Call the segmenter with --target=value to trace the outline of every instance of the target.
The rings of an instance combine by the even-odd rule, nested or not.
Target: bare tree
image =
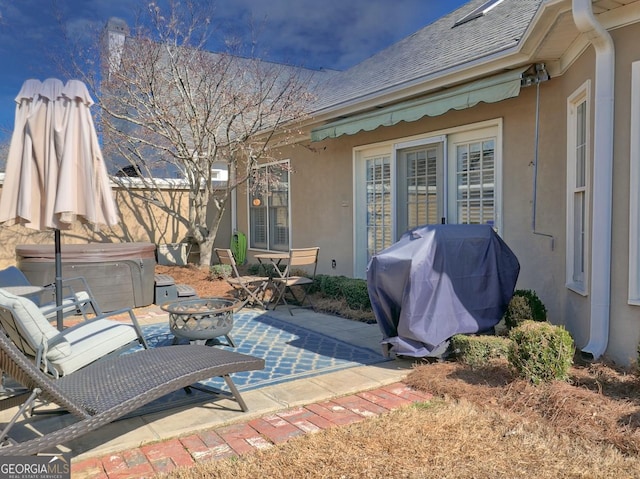
[[[260,188],[270,179],[256,175],[255,166],[275,158],[278,147],[293,140],[311,98],[308,88],[313,71],[262,61],[250,53],[240,57],[239,42],[226,42],[227,51],[211,53],[205,47],[214,29],[210,12],[204,10],[209,2],[170,2],[166,13],[153,3],[137,26],[127,33],[126,25],[107,32],[102,45],[104,49],[100,83],[89,77],[84,79],[96,88],[104,139],[105,156],[121,159],[127,173],[137,175],[147,188],[136,190],[138,194],[183,221],[195,243],[200,246],[200,266],[210,265],[214,242],[225,211],[229,206],[232,191],[253,177],[252,186]],[[162,195],[153,194],[160,189],[158,177],[178,177],[189,184],[189,212],[186,218],[162,202]],[[227,183],[214,182],[213,171],[220,168],[228,170]],[[128,183],[116,177],[124,186]]]

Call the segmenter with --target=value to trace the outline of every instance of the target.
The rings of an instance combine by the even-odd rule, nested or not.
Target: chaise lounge
[[[247,406],[229,375],[236,372],[264,369],[264,360],[247,355],[201,345],[170,346],[144,350],[99,361],[59,379],[53,379],[42,372],[0,330],[0,368],[25,388],[7,396],[0,401],[0,410],[17,408],[16,412],[0,434],[0,456],[15,455],[32,455],[65,443],[99,428],[123,416],[160,397],[182,388],[188,388],[198,381],[214,377],[223,377],[231,392],[207,388],[209,392],[235,400],[243,411],[248,411]],[[18,442],[9,435],[19,418],[33,407],[33,403],[38,400],[53,402],[79,420],[75,423],[38,437]]]

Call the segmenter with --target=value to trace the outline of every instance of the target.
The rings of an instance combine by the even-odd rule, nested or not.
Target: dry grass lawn
[[[473,369],[458,363],[445,363],[417,364],[405,381],[412,386],[434,393],[434,400],[345,427],[338,427],[319,433],[305,436],[251,455],[204,464],[174,472],[167,477],[188,479],[204,478],[461,478],[640,478],[640,377],[602,363],[573,366],[570,382],[556,382],[536,387],[514,377],[505,362],[497,362],[490,367]]]

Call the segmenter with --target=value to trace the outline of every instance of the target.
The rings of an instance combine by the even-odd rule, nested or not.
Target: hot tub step
[[[175,286],[177,290],[177,294],[178,298],[182,299],[191,298],[196,298],[197,294],[194,288],[188,285],[182,284],[177,284]]]
[[[168,301],[175,301],[178,297],[178,291],[172,276],[164,274],[155,274],[155,291],[154,304],[162,304]]]
[[[172,276],[165,274],[155,274],[154,277],[155,285],[158,286],[165,286],[174,285],[175,283],[174,279]]]

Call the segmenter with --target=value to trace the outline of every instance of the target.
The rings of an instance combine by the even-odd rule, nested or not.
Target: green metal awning
[[[518,96],[520,91],[522,74],[526,68],[511,71],[452,88],[418,99],[395,104],[378,110],[331,122],[311,131],[311,141],[319,141],[329,138],[336,138],[344,134],[351,135],[361,131],[370,131],[382,126],[392,126],[402,121],[411,122],[427,116],[439,116],[452,109],[460,110],[472,107],[480,102],[491,103]]]

